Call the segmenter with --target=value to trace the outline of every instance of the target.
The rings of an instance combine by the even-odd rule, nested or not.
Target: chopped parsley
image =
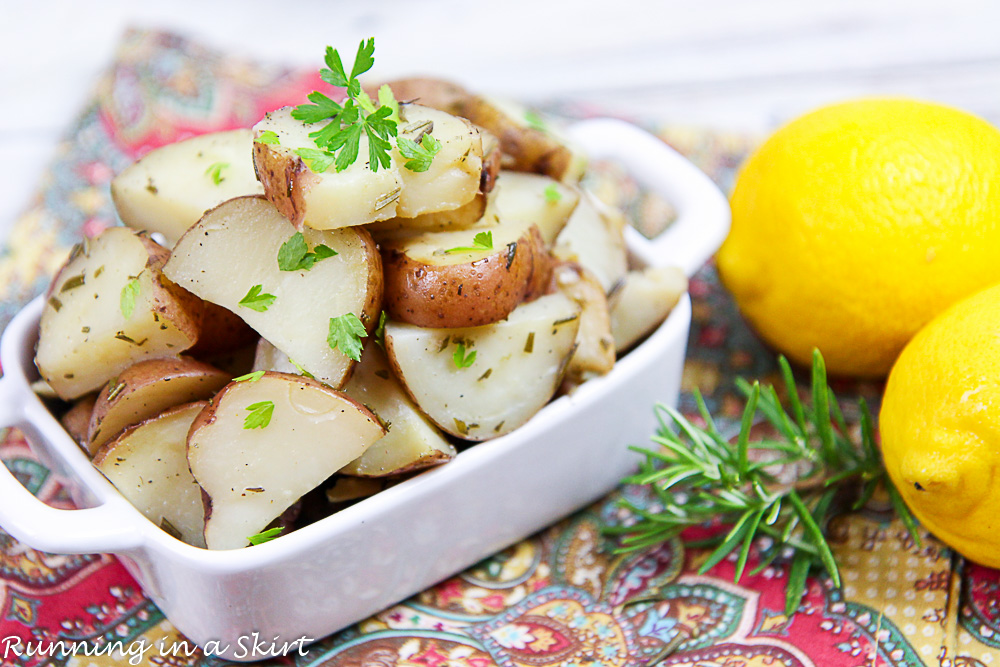
[[[277,257],[278,264],[280,271],[289,271],[310,270],[315,262],[338,255],[336,251],[324,244],[319,244],[310,252],[302,232],[296,232],[280,247]]]
[[[278,526],[279,527],[272,528],[247,538],[251,545],[255,546],[261,544],[271,541],[280,536],[283,531],[284,527]]]
[[[275,407],[273,401],[261,401],[248,406],[244,409],[251,411],[244,420],[243,429],[265,428],[269,425]]]
[[[239,305],[249,308],[257,312],[265,312],[275,300],[277,296],[270,294],[262,293],[262,285],[258,284],[251,287],[247,294],[239,301]]]
[[[209,176],[215,185],[219,185],[225,178],[222,174],[222,170],[229,168],[229,163],[223,162],[215,162],[206,169],[205,174]]]
[[[327,340],[331,349],[338,349],[345,355],[355,361],[360,361],[362,346],[361,339],[367,336],[365,328],[359,318],[353,313],[347,313],[338,317],[331,317],[329,323],[329,330]]]
[[[466,355],[466,346],[462,343],[458,343],[452,358],[454,363],[457,368],[468,368],[475,362],[476,356],[476,351],[469,351],[468,355]]]
[[[457,247],[446,250],[445,253],[470,252],[477,252],[493,250],[493,240],[491,231],[477,233],[474,237],[472,246],[464,247]]]
[[[441,150],[441,143],[430,134],[424,134],[419,144],[412,140],[405,137],[398,137],[397,146],[401,155],[409,160],[403,166],[413,172],[425,172],[430,168],[433,158]]]
[[[264,375],[266,371],[262,370],[258,370],[232,379],[232,382],[240,382],[247,381],[252,383],[258,381]]]
[[[268,130],[264,130],[255,140],[256,142],[271,145],[279,145],[279,137],[274,131]]]
[[[562,198],[562,194],[554,183],[547,186],[544,191],[544,198],[547,203],[554,203],[559,202]]]
[[[140,284],[138,278],[131,278],[122,289],[120,295],[120,309],[125,319],[129,319],[133,314],[135,307],[136,299],[140,291]]]

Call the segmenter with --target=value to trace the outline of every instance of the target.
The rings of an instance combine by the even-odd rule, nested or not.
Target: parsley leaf
[[[232,382],[241,382],[245,381],[254,382],[258,381],[264,375],[266,371],[262,370],[258,370],[232,379]]]
[[[348,83],[348,79],[338,51],[327,45],[325,57],[325,62],[328,69],[320,69],[320,75],[323,80],[332,85],[338,87],[347,87]]]
[[[239,305],[249,308],[257,312],[265,312],[275,300],[277,296],[270,294],[262,293],[262,285],[257,284],[251,287],[247,294],[239,301]]]
[[[554,203],[558,202],[563,198],[561,193],[555,184],[549,184],[544,191],[544,198],[547,203]]]
[[[355,361],[360,361],[362,347],[361,338],[367,337],[367,333],[359,318],[353,313],[348,313],[341,316],[330,318],[327,341],[331,349],[338,349],[344,354]]]
[[[317,261],[335,256],[339,253],[325,244],[319,244],[314,247],[312,252],[315,256]]]
[[[476,358],[476,351],[470,351],[466,356],[466,349],[464,343],[458,343],[455,351],[453,355],[453,362],[458,369],[470,367],[474,362]]]
[[[493,249],[492,231],[486,232],[480,232],[475,235],[472,246],[466,247],[458,247],[449,249],[445,251],[446,253],[469,252],[477,252],[491,250]]]
[[[401,123],[399,111],[399,104],[390,88],[387,84],[380,87],[378,94],[378,100],[381,107],[389,108],[391,112],[387,119],[397,124]]]
[[[398,137],[397,145],[401,154],[409,160],[403,166],[413,172],[424,172],[428,170],[434,157],[439,151],[442,144],[429,133],[422,136],[421,145],[405,137]]]
[[[225,179],[222,175],[222,171],[230,166],[229,163],[223,162],[215,162],[206,169],[205,174],[211,177],[212,180],[215,185],[219,185]]]
[[[130,318],[134,311],[136,299],[140,291],[140,284],[138,278],[132,278],[122,289],[120,295],[120,308],[122,313],[126,320]]]
[[[244,421],[243,428],[246,429],[264,428],[268,426],[271,420],[275,404],[271,401],[261,401],[248,406],[244,409],[251,411]]]
[[[322,173],[328,170],[330,166],[334,163],[335,157],[332,153],[320,149],[304,148],[299,148],[294,150],[295,154],[305,161],[310,170],[316,173]]]
[[[274,131],[266,130],[256,137],[255,141],[259,143],[273,145],[279,145],[279,137]]]
[[[300,105],[293,109],[291,113],[292,118],[299,120],[307,124],[312,124],[320,122],[337,115],[344,109],[341,105],[319,91],[314,91],[306,97],[315,104],[306,104]]]
[[[526,110],[523,117],[525,122],[530,128],[542,131],[548,131],[545,123],[541,116],[535,110]]]
[[[299,374],[310,379],[316,379],[315,376],[308,371],[294,360],[289,357],[288,361],[298,370]]]
[[[302,232],[296,232],[280,247],[277,257],[278,266],[281,271],[289,271],[310,270],[315,262],[338,255],[336,251],[324,244],[319,244],[310,253]]]
[[[373,56],[375,48],[373,36],[366,43],[363,39],[359,45],[351,75],[351,79],[354,80],[362,74],[370,70],[374,64]]]
[[[272,528],[247,538],[251,545],[255,546],[261,544],[271,541],[280,536],[284,529],[283,525],[278,527]]]

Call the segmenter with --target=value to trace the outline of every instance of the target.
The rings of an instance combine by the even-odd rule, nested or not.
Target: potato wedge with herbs
[[[566,365],[573,351],[580,322],[580,306],[564,295],[552,294],[520,306],[505,320],[488,326],[461,329],[427,328],[390,321],[385,326],[386,348],[396,375],[422,411],[443,430],[463,439],[478,441],[504,435],[525,423],[549,401],[561,383]]]
[[[195,546],[203,547],[205,543],[203,538],[204,514],[201,489],[189,470],[186,456],[188,431],[192,423],[209,403],[203,401],[178,406],[129,428],[96,452],[93,463],[131,503],[151,521],[178,539]]]
[[[624,276],[628,269],[627,251],[624,236],[624,229],[627,223],[622,213],[606,205],[588,192],[584,192],[568,222],[557,237],[552,253],[561,260],[578,263],[593,273],[607,294]]]
[[[300,157],[298,152],[319,150],[310,133],[321,129],[322,124],[309,125],[291,117],[292,107],[284,107],[267,114],[254,128],[253,158],[258,177],[264,188],[266,196],[297,229],[305,227],[322,230],[353,226],[395,217],[397,209],[397,202],[403,185],[399,171],[402,167],[395,164],[372,171],[369,166],[369,150],[367,141],[360,141],[358,156],[353,164],[338,172],[333,164],[321,170],[322,163]],[[275,134],[274,143],[265,143],[260,140],[265,131]]]
[[[617,351],[622,352],[633,346],[663,322],[687,289],[687,279],[681,270],[673,267],[651,268],[629,272],[609,297],[611,330]]]
[[[616,360],[615,341],[612,335],[608,301],[602,286],[590,272],[576,264],[565,264],[554,268],[552,282],[553,287],[581,306],[580,326],[577,334],[575,350],[566,368],[566,380],[576,386],[593,377],[605,374],[612,369]]]
[[[486,214],[493,214],[505,221],[517,221],[522,224],[533,224],[537,226],[547,246],[551,246],[569,220],[578,203],[579,197],[578,191],[546,176],[512,171],[502,171],[499,177]]]
[[[479,194],[469,202],[455,209],[423,214],[410,218],[398,217],[369,224],[365,227],[370,230],[374,238],[380,242],[394,238],[407,237],[419,232],[454,231],[468,228],[480,223],[487,210],[488,195]]]
[[[234,549],[246,546],[250,537],[259,533],[300,498],[360,455],[386,433],[375,416],[361,405],[317,381],[300,376],[269,372],[257,379],[231,383],[224,388],[192,424],[188,438],[187,458],[192,473],[204,491],[205,515],[204,533],[207,549]]]
[[[88,394],[76,400],[70,408],[60,417],[60,423],[74,441],[87,451],[89,427],[91,417],[96,400],[96,394]]]
[[[47,295],[47,303],[41,316],[36,364],[42,377],[62,399],[72,399],[99,388],[126,368],[143,359],[175,356],[191,347],[198,340],[203,307],[201,300],[164,278],[160,270],[169,257],[169,251],[141,234],[122,227],[113,227],[77,247],[54,279]]]
[[[118,213],[124,223],[134,229],[161,233],[171,246],[208,210],[233,197],[263,193],[263,188],[257,179],[252,158],[253,135],[249,129],[239,129],[202,135],[156,148],[118,174],[111,182],[111,195]]]
[[[384,309],[392,319],[424,327],[456,327],[479,326],[499,321],[511,313],[534,289],[539,281],[547,285],[551,266],[550,257],[537,227],[497,224],[492,226],[479,226],[465,230],[423,234],[407,238],[390,239],[381,244],[385,279]]]
[[[577,183],[585,171],[587,161],[585,155],[562,136],[553,124],[543,122],[539,116],[523,106],[504,100],[494,99],[476,95],[450,103],[450,112],[463,117],[498,137],[502,157],[500,166],[504,169],[542,174],[565,183]]]
[[[375,327],[381,307],[382,289],[382,266],[371,234],[359,227],[324,231],[305,228],[300,234],[264,197],[244,197],[228,201],[206,214],[177,244],[164,271],[169,278],[206,300],[229,309],[318,379],[336,388],[347,380],[355,362],[345,351],[345,342],[335,349],[330,342],[338,340],[332,329],[345,318],[355,318],[369,334]]]
[[[457,454],[455,448],[419,410],[397,380],[381,347],[373,342],[368,342],[351,378],[341,391],[374,413],[389,433],[373,445],[358,459],[350,463],[341,470],[341,474],[363,477],[379,477],[406,473],[446,462]],[[297,374],[302,372],[285,354],[262,339],[258,345],[254,369]]]
[[[454,447],[418,409],[393,373],[384,351],[372,341],[366,347],[354,374],[343,390],[347,395],[371,410],[388,430],[387,434],[367,449],[363,455],[343,468],[340,474],[365,477],[377,477],[407,473],[443,463],[453,458],[457,453]]]
[[[230,381],[231,375],[202,362],[187,358],[146,360],[133,365],[111,380],[100,392],[92,411],[87,430],[87,447],[92,455],[104,444],[113,439],[127,427],[146,420],[174,406],[208,399]]]
[[[483,145],[478,129],[466,120],[432,108],[409,104],[400,106],[401,123],[398,128],[397,147],[393,152],[393,159],[398,165],[402,185],[395,212],[398,217],[409,217],[454,209],[470,202],[480,192],[480,182],[483,165]],[[425,135],[430,135],[438,147],[429,164],[408,158],[403,148],[405,139],[421,145]]]

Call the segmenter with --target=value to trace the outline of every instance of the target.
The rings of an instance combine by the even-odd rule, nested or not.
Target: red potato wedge
[[[620,353],[630,348],[648,335],[665,320],[688,287],[687,279],[682,271],[673,267],[651,268],[629,272],[609,297],[611,331],[616,349]]]
[[[469,202],[479,193],[482,169],[483,145],[478,129],[466,120],[435,109],[414,104],[400,106],[401,120],[397,142],[402,139],[408,139],[419,144],[425,134],[430,134],[441,145],[426,171],[414,171],[405,166],[409,163],[397,147],[393,152],[393,159],[400,165],[399,174],[402,184],[395,215],[402,217],[413,217],[424,214],[455,209]]]
[[[503,157],[499,142],[496,136],[482,128],[479,128],[480,134],[482,138],[483,149],[482,170],[480,180],[480,192],[484,194],[490,193],[494,188],[502,166]]]
[[[455,209],[424,214],[409,218],[398,217],[383,221],[372,223],[366,226],[372,233],[373,237],[380,242],[394,238],[407,237],[419,232],[453,231],[469,228],[480,223],[487,211],[487,195],[479,194],[466,204]]]
[[[393,92],[395,98],[401,102],[414,102],[426,106],[452,113],[471,96],[470,92],[460,85],[446,80],[430,77],[411,77],[392,80],[368,89],[370,96],[376,100],[378,89],[383,85],[388,85]]]
[[[586,167],[586,159],[582,152],[571,146],[567,140],[558,136],[556,128],[548,125],[527,122],[530,115],[526,107],[477,95],[452,103],[451,112],[468,119],[497,137],[502,155],[502,169],[541,174],[566,183],[575,183],[581,178]]]
[[[520,224],[528,226],[533,225],[537,226],[547,247],[551,246],[567,224],[579,200],[579,194],[577,190],[544,175],[506,171],[502,171],[497,181],[487,213],[495,215],[502,221],[516,221]]]
[[[173,280],[206,300],[233,311],[262,336],[299,363],[318,379],[338,388],[349,378],[355,362],[339,349],[331,348],[328,339],[331,319],[351,313],[358,317],[369,333],[375,328],[381,308],[382,292],[382,266],[374,241],[366,230],[356,227],[322,231],[305,228],[302,233],[309,249],[324,245],[338,254],[315,262],[308,270],[283,271],[279,268],[278,253],[297,231],[265,198],[245,197],[231,200],[212,210],[179,240],[164,271]],[[252,306],[240,303],[257,285],[261,294],[273,296],[273,300]]]
[[[456,449],[418,409],[395,376],[382,348],[371,341],[366,347],[354,374],[343,390],[347,395],[371,410],[388,430],[387,434],[367,449],[363,455],[343,468],[340,474],[364,477],[378,477],[403,474],[440,464],[450,460],[457,454]]]
[[[425,234],[411,238],[386,241],[382,246],[385,281],[385,308],[391,319],[425,327],[458,327],[479,326],[503,320],[524,300],[535,283],[549,281],[546,272],[550,267],[547,250],[536,226],[526,229],[511,225],[490,228]],[[492,249],[447,253],[451,249],[472,246],[475,235],[484,229],[492,234]]]
[[[588,192],[584,192],[569,220],[556,238],[552,253],[560,260],[579,263],[596,277],[607,294],[624,277],[628,269],[627,253],[623,231],[628,222],[622,213],[606,205]]]
[[[238,316],[227,309],[210,302],[205,301],[204,305],[199,338],[196,344],[185,353],[200,359],[209,358],[225,354],[230,354],[242,349],[256,344],[260,336]]]
[[[249,537],[260,532],[300,498],[364,452],[373,443],[386,434],[385,430],[371,412],[356,402],[316,381],[300,376],[268,372],[258,379],[231,383],[224,388],[192,424],[189,435],[187,456],[191,472],[204,490],[205,518],[204,531],[206,546],[210,549],[235,549],[247,546]]]
[[[88,394],[76,400],[68,411],[60,418],[60,422],[63,427],[76,443],[86,450],[88,441],[89,426],[96,399],[96,394]]]
[[[239,129],[202,135],[156,148],[118,174],[111,182],[111,195],[118,213],[124,223],[133,229],[161,233],[170,247],[208,210],[233,197],[263,193],[263,188],[257,180],[252,159],[252,132],[248,129]]]
[[[192,423],[208,404],[203,401],[178,406],[129,428],[97,451],[92,462],[145,517],[178,539],[195,546],[204,547],[203,531],[204,515],[200,488],[189,470],[186,455],[188,430]]]
[[[573,351],[580,322],[580,307],[563,294],[552,294],[520,306],[504,320],[488,326],[458,329],[426,328],[390,321],[385,326],[386,349],[396,375],[419,408],[441,429],[459,438],[480,441],[506,434],[525,423],[549,401],[562,381],[566,365]]]
[[[368,167],[369,158],[367,141],[361,141],[357,161],[338,173],[333,166],[323,172],[315,173],[295,151],[302,149],[316,150],[317,146],[308,134],[319,129],[322,125],[307,125],[291,117],[292,107],[285,107],[268,113],[254,128],[253,158],[257,174],[267,197],[296,228],[333,229],[363,224],[394,217],[402,184],[396,164],[374,171]],[[274,132],[279,142],[270,144],[257,141],[263,132]]]
[[[173,357],[190,348],[198,339],[203,308],[201,300],[163,277],[161,270],[171,253],[144,235],[122,227],[108,229],[76,249],[54,279],[47,295],[48,301],[41,317],[36,362],[41,376],[61,398],[69,400],[98,389],[125,369],[143,359]]]
[[[612,335],[608,301],[604,290],[593,274],[578,265],[564,264],[553,269],[552,288],[560,292],[578,304],[581,309],[580,324],[575,343],[575,350],[566,368],[566,382],[577,386],[590,378],[610,372],[616,362],[615,341]]]
[[[187,358],[146,360],[131,366],[109,382],[98,395],[91,414],[87,430],[87,449],[94,455],[102,445],[115,438],[128,426],[144,421],[174,406],[208,399],[229,382],[231,375],[204,363]]]

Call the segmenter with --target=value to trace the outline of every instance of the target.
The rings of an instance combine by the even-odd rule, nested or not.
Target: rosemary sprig
[[[834,394],[827,383],[825,364],[818,350],[813,352],[811,406],[800,401],[790,366],[784,357],[778,358],[790,408],[786,410],[773,386],[737,380],[737,386],[747,399],[739,434],[734,444],[721,435],[699,392],[693,395],[706,427],[697,427],[677,411],[664,405],[657,406],[658,432],[652,439],[659,449],[632,448],[646,456],[637,473],[625,479],[624,483],[649,486],[663,508],[657,512],[649,512],[624,499],[623,504],[638,518],[634,524],[606,528],[607,533],[623,535],[618,552],[636,551],[675,537],[689,527],[718,522],[732,527],[699,544],[715,547],[698,571],[703,574],[738,549],[734,581],[742,579],[754,540],[768,538],[761,554],[761,562],[750,574],[759,573],[783,553],[791,551],[785,614],[794,613],[803,598],[809,570],[823,568],[837,587],[841,585],[839,569],[822,529],[837,508],[833,502],[849,485],[857,494],[851,509],[860,509],[882,484],[915,542],[919,544],[915,521],[889,479],[876,446],[872,417],[865,402],[861,399],[861,443],[852,441]],[[775,433],[751,442],[751,431],[760,413]]]

